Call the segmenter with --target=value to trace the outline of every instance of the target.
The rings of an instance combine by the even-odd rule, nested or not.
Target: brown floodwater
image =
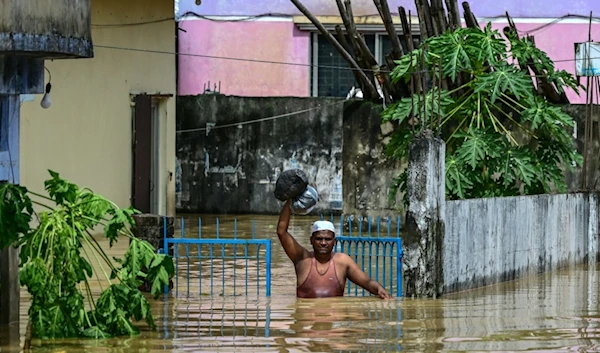
[[[600,352],[600,314],[598,308],[598,283],[600,267],[579,266],[470,291],[446,295],[443,299],[427,300],[400,298],[385,301],[370,297],[350,297],[330,299],[296,299],[295,294],[295,277],[292,265],[277,242],[275,232],[276,216],[240,216],[236,227],[231,216],[220,217],[220,237],[231,237],[234,227],[238,228],[238,237],[251,238],[250,218],[256,219],[255,228],[258,238],[273,239],[273,261],[272,296],[256,295],[242,296],[200,295],[188,298],[170,296],[151,302],[158,329],[153,332],[140,323],[143,331],[139,336],[104,340],[32,340],[32,352],[64,353],[79,352],[364,352],[526,352]],[[20,352],[27,322],[28,296],[23,289],[20,324],[0,328],[0,352]],[[290,231],[306,247],[311,217],[294,217]],[[215,236],[215,216],[203,216],[202,237]],[[197,220],[186,219],[186,237],[199,230]],[[126,242],[121,242],[107,252],[111,255],[121,254],[126,248]],[[95,292],[99,291],[102,283],[93,282]],[[228,262],[226,271],[232,271],[232,264]]]

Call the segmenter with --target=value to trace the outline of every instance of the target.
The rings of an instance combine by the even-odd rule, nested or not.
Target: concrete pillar
[[[134,233],[140,239],[147,241],[158,250],[164,247],[164,216],[149,214],[138,214],[133,216],[136,226]],[[167,217],[167,238],[173,238],[174,234],[174,217]],[[151,284],[145,281],[138,289],[144,292],[151,292]],[[172,257],[173,254],[173,246],[171,245],[168,252]],[[169,282],[169,288],[170,290],[173,286],[171,279]]]
[[[134,233],[137,237],[148,242],[154,246],[157,250],[163,247],[164,231],[164,216],[149,214],[137,214],[133,216],[136,226]],[[167,217],[167,237],[173,238],[174,234],[174,217]],[[172,249],[169,249],[169,254],[172,254]]]
[[[415,137],[409,148],[409,154],[407,184],[408,210],[406,216],[406,229],[403,244],[404,292],[406,297],[418,297],[435,298],[443,294],[443,269],[442,254],[445,230],[445,143],[441,139],[434,137],[432,131],[426,130]]]
[[[19,266],[18,250],[13,247],[8,247],[0,252],[0,325],[4,325],[16,322],[19,320],[20,293],[20,288],[18,272],[19,271],[18,264]]]

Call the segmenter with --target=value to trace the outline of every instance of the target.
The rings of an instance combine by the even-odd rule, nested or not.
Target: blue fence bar
[[[173,279],[173,287],[171,291],[176,297],[183,296],[187,297],[204,296],[271,295],[271,239],[237,239],[237,220],[234,224],[235,234],[233,239],[221,237],[219,222],[217,218],[217,239],[201,238],[202,222],[198,222],[199,226],[197,238],[186,237],[185,223],[182,218],[181,225],[181,238],[167,238],[166,231],[163,240],[163,249],[169,249],[175,265],[175,275]],[[244,271],[237,271],[243,266]],[[164,288],[166,294],[169,288]]]

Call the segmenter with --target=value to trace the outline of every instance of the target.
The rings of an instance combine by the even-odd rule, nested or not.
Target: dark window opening
[[[359,88],[359,84],[356,82],[354,74],[349,65],[346,61],[322,34],[315,34],[317,38],[313,41],[312,52],[312,58],[314,67],[311,71],[311,90],[312,94],[317,96],[346,97],[353,86]],[[391,53],[392,49],[391,41],[388,35],[368,34],[364,36],[367,45],[371,52],[375,55],[377,60],[381,65],[385,64],[385,55]],[[406,38],[400,36],[402,46],[405,53],[408,52]],[[420,40],[420,36],[413,36],[414,48],[418,47]]]

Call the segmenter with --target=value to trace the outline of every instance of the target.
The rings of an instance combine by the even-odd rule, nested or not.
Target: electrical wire
[[[196,132],[210,130],[232,127],[238,127],[244,125],[267,121],[272,120],[276,120],[282,118],[303,114],[311,111],[327,107],[340,104],[345,103],[345,100],[341,100],[326,104],[318,104],[317,106],[310,108],[293,112],[281,114],[273,116],[251,120],[242,122],[219,125],[208,127],[189,129],[180,130],[176,131],[177,134],[184,133]]]
[[[516,30],[521,34],[531,34],[559,23],[560,22],[566,19],[571,18],[585,19],[589,21],[590,20],[590,16],[586,16],[573,14],[568,14],[563,16],[562,16],[552,21],[534,28],[530,29],[526,31]],[[591,20],[596,22],[600,22],[600,17],[592,17]]]
[[[292,14],[274,13],[265,13],[256,15],[244,16],[240,18],[230,19],[232,18],[218,18],[218,16],[212,16],[202,15],[192,11],[188,11],[177,17],[183,19],[188,17],[199,18],[214,22],[229,22],[233,23],[238,22],[251,22],[266,17],[284,17],[288,18],[296,16]],[[556,24],[564,20],[571,18],[583,19],[590,20],[589,16],[573,14],[566,14],[555,19],[549,22],[525,31],[517,29],[520,34],[530,34],[541,30]],[[123,27],[144,25],[176,20],[176,17],[169,17],[160,19],[147,21],[126,23],[108,24],[92,24],[92,27]],[[504,15],[492,16],[481,17],[480,19],[485,21],[506,18],[505,14]],[[600,22],[600,17],[591,17],[592,21]],[[377,14],[371,14],[369,15],[364,15],[364,17],[380,16]],[[391,13],[392,16],[398,16],[398,13]]]
[[[290,18],[294,16],[290,14],[274,13],[265,13],[257,15],[243,16],[240,18],[233,19],[229,18],[223,18],[221,19],[216,16],[210,16],[197,14],[196,12],[191,11],[187,11],[178,17],[184,19],[187,17],[199,18],[214,22],[233,22],[231,23],[240,22],[250,22],[255,21],[261,18],[268,17],[281,17]]]
[[[350,67],[334,66],[313,64],[309,64],[288,62],[254,59],[238,58],[221,56],[198,54],[164,51],[145,49],[141,49],[94,44],[94,47],[117,50],[131,51],[148,53],[159,54],[177,55],[180,56],[196,57],[212,59],[218,59],[235,61],[246,62],[259,63],[283,65],[294,66],[309,67],[333,69],[347,70],[356,71],[375,72],[378,70],[368,69],[358,69]],[[378,72],[389,73],[392,71],[380,70]]]
[[[159,23],[169,21],[173,21],[176,19],[173,17],[168,17],[170,18],[165,18],[154,20],[139,22],[124,23],[106,24],[93,24],[90,26],[95,27],[118,27],[116,28],[122,27],[139,26],[143,25]]]
[[[372,72],[391,73],[392,71],[387,70],[359,69],[348,67],[311,64],[296,63],[288,62],[253,59],[238,58],[200,54],[184,53],[179,53],[167,51],[121,47],[95,44],[94,47],[117,50],[130,51],[148,53],[173,55],[204,58],[236,61],[258,63],[283,65],[319,68],[346,70],[355,71],[359,70],[367,72]],[[553,60],[554,63],[561,62],[573,62],[585,60],[593,60],[600,59],[600,57],[589,58],[577,59],[578,58]],[[432,70],[418,70],[413,73],[420,73],[433,72]]]
[[[194,12],[188,11],[178,17],[184,19],[187,17],[192,17],[199,18],[214,22],[248,22],[255,21],[261,18],[268,17],[293,17],[293,15],[288,14],[270,13],[258,14],[260,15],[245,16],[238,18],[233,19],[227,18],[220,19],[215,16],[211,16],[201,15]],[[176,17],[169,17],[160,19],[138,22],[123,23],[107,24],[92,24],[91,27],[121,27],[138,26],[176,20]]]

